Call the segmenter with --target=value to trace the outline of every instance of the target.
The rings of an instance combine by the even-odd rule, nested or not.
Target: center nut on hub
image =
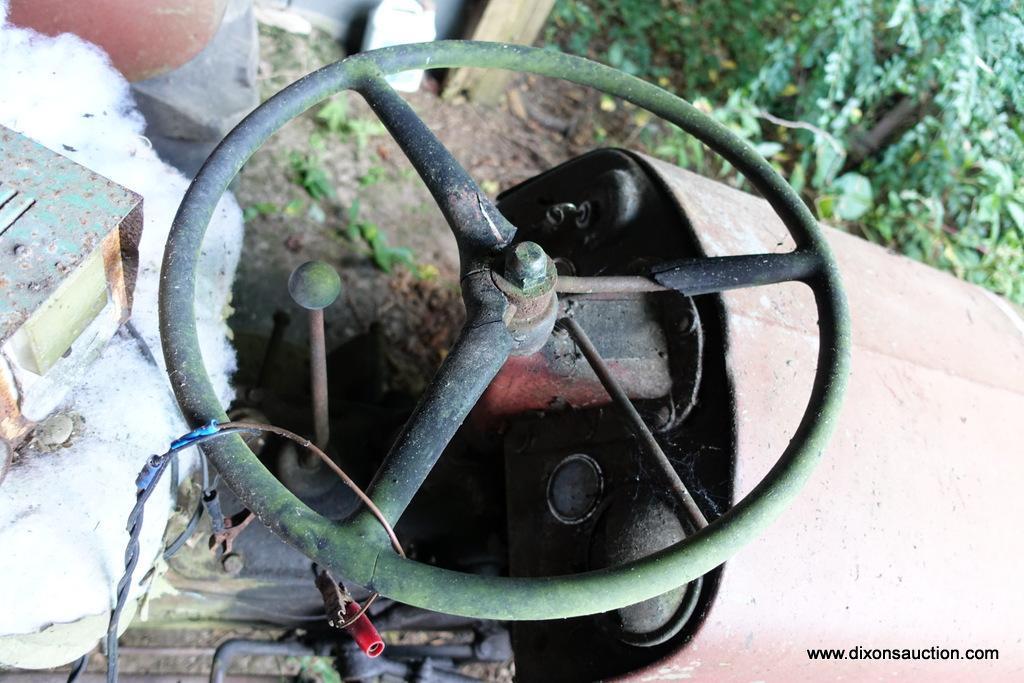
[[[554,263],[537,243],[526,241],[511,245],[505,252],[504,274],[492,273],[496,285],[508,299],[511,305],[505,321],[516,343],[515,355],[529,355],[541,349],[550,335],[556,319],[557,309],[555,286],[557,275]]]

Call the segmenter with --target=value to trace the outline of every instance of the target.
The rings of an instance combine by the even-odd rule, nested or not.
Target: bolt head
[[[289,292],[293,300],[300,306],[309,310],[317,310],[325,308],[333,303],[341,293],[341,279],[333,267],[321,261],[307,261],[296,268],[291,274],[288,284]]]
[[[545,284],[549,274],[549,258],[540,245],[530,241],[524,241],[513,246],[506,254],[505,278],[523,290],[531,289]]]
[[[222,559],[222,567],[225,572],[231,575],[238,575],[244,567],[244,560],[240,554],[232,552],[225,555]]]
[[[47,418],[36,427],[34,434],[37,441],[45,448],[55,448],[64,444],[70,439],[74,431],[74,422],[70,416],[62,413],[58,413]]]

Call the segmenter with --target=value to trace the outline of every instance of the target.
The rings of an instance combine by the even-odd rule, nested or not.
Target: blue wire
[[[219,431],[219,425],[217,420],[212,420],[208,424],[195,429],[172,442],[169,450],[173,451],[179,449],[188,444],[202,437],[213,435]]]

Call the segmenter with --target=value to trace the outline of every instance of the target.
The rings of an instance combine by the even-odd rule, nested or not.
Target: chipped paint
[[[0,128],[0,180],[4,191],[13,190],[4,206],[13,205],[21,197],[26,198],[5,216],[5,228],[0,234],[0,249],[5,265],[12,263],[15,267],[5,267],[0,286],[0,342],[7,340],[56,290],[68,274],[78,268],[107,235],[141,205],[141,197],[76,163],[9,129]]]
[[[31,427],[33,420],[48,413],[130,313],[131,293],[137,269],[137,250],[141,229],[141,197],[16,132],[0,127],[0,254],[4,254],[4,271],[0,279],[0,348],[4,369],[0,376],[0,436],[16,447]]]

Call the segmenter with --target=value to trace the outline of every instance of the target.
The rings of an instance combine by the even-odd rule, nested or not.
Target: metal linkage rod
[[[241,638],[232,638],[221,643],[214,652],[212,666],[209,679],[210,683],[223,683],[227,677],[228,671],[233,661],[240,657],[251,657],[255,656],[268,657],[304,657],[320,654],[315,648],[296,641],[266,641]]]
[[[594,277],[576,276],[564,276],[560,275],[557,279],[555,287],[557,292],[565,294],[602,294],[606,293],[621,294],[629,294],[668,291],[669,287],[644,276],[598,276]]]
[[[326,449],[330,439],[330,427],[327,379],[325,330],[323,310],[310,310],[309,315],[309,338],[312,400],[314,416],[314,428],[316,445],[321,449]]]
[[[571,318],[563,318],[561,322],[571,335],[606,390],[627,417],[648,454],[656,463],[666,479],[673,492],[680,501],[693,524],[698,530],[707,526],[708,522],[651,431],[594,346],[586,332]]]

